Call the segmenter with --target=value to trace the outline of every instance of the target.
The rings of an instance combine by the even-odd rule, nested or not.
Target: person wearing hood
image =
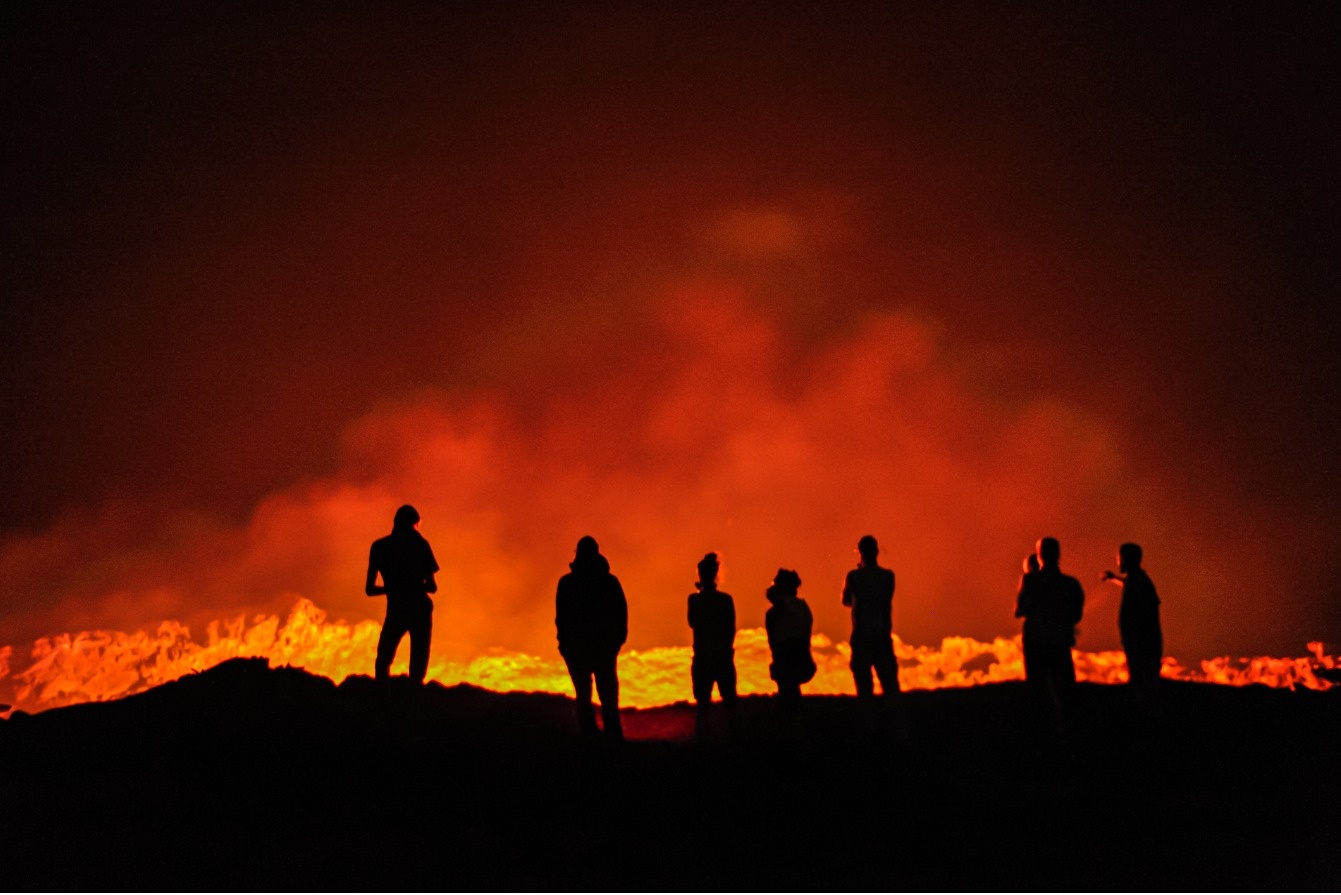
[[[429,595],[437,591],[435,576],[439,569],[430,544],[416,529],[421,517],[412,505],[403,505],[394,513],[392,533],[375,541],[371,547],[365,587],[366,596],[386,596],[387,610],[376,652],[375,673],[378,680],[388,678],[392,662],[401,640],[407,633],[410,638],[409,678],[416,683],[423,683],[427,669],[431,642],[433,602]],[[379,575],[383,584],[376,583]]]
[[[605,737],[615,743],[623,740],[618,701],[617,656],[627,637],[627,601],[619,580],[610,573],[610,565],[591,536],[584,536],[577,544],[575,557],[570,566],[571,571],[559,579],[556,597],[556,626],[559,651],[565,662],[574,686],[579,727],[585,737],[594,737],[597,733],[592,697],[593,679],[601,704]]]

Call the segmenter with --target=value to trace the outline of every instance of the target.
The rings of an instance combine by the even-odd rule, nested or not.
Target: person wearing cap
[[[733,708],[737,695],[737,677],[734,662],[734,640],[736,629],[734,601],[731,595],[717,589],[719,566],[717,553],[707,553],[697,565],[698,572],[697,591],[688,597],[688,622],[693,632],[693,654],[691,668],[692,691],[697,706],[696,729],[702,732],[707,709],[711,702],[714,684],[718,690],[722,701],[729,709]]]
[[[866,699],[874,695],[873,671],[879,679],[882,691],[887,697],[901,693],[898,678],[898,669],[892,642],[892,600],[895,589],[895,575],[893,570],[880,566],[877,559],[879,552],[878,542],[872,535],[865,535],[858,542],[857,549],[860,559],[858,567],[847,574],[842,594],[842,604],[851,608],[852,630],[850,639],[851,653],[850,666],[858,696]]]
[[[593,679],[600,700],[605,737],[612,742],[623,741],[618,701],[617,656],[627,637],[627,601],[619,580],[611,574],[609,562],[600,552],[596,540],[589,535],[579,540],[569,572],[559,580],[556,596],[556,626],[559,652],[564,659],[574,687],[579,728],[584,737],[593,738],[598,734],[592,702]]]
[[[370,597],[385,596],[387,601],[386,615],[378,643],[375,664],[376,679],[386,679],[400,642],[407,633],[410,638],[409,679],[422,684],[427,671],[432,631],[433,602],[429,595],[437,591],[435,576],[439,569],[430,544],[417,529],[421,517],[412,505],[403,505],[394,513],[392,534],[376,540],[371,546],[364,593]],[[382,584],[376,583],[380,574]]]

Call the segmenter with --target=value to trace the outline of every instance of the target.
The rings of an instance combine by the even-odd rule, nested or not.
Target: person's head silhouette
[[[877,540],[874,536],[867,534],[858,541],[857,550],[860,556],[862,565],[870,566],[876,564],[879,551],[879,546]]]
[[[1036,553],[1031,553],[1023,559],[1023,570],[1026,574],[1039,571],[1040,567],[1038,558]]]
[[[707,553],[697,565],[699,578],[697,584],[700,590],[714,589],[716,584],[719,570],[718,558],[716,553]]]
[[[413,530],[420,521],[420,516],[417,510],[411,505],[406,504],[397,509],[393,518],[393,531],[406,531]]]
[[[1044,537],[1037,542],[1037,554],[1039,562],[1042,568],[1055,568],[1059,565],[1060,547],[1058,540],[1052,537]]]
[[[1139,570],[1142,564],[1143,554],[1142,548],[1137,544],[1128,542],[1120,545],[1118,552],[1119,571],[1124,574]]]
[[[575,553],[576,557],[580,559],[586,559],[593,558],[599,554],[599,546],[594,537],[588,535],[583,537],[577,542]]]
[[[772,585],[769,589],[770,599],[776,596],[779,600],[797,596],[798,591],[801,584],[801,580],[797,572],[788,569],[780,568],[775,576]]]

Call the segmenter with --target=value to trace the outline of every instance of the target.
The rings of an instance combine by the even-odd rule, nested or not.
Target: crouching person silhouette
[[[372,542],[365,586],[367,596],[387,596],[387,610],[377,648],[375,671],[377,679],[386,679],[401,640],[408,632],[410,639],[409,678],[421,684],[426,676],[431,641],[433,603],[429,595],[437,591],[435,575],[439,568],[429,542],[416,530],[421,517],[413,506],[403,505],[395,512],[391,534]],[[383,584],[376,584],[379,573]]]
[[[728,711],[733,713],[737,694],[737,677],[734,662],[734,641],[736,626],[734,603],[731,595],[716,589],[719,566],[717,553],[707,553],[697,566],[698,572],[697,592],[688,596],[688,621],[693,633],[693,655],[691,669],[692,690],[696,705],[696,733],[701,736],[705,733],[705,724],[715,684]]]
[[[574,687],[578,724],[584,737],[593,738],[598,734],[591,697],[593,679],[600,700],[605,737],[615,743],[623,741],[618,700],[617,656],[627,636],[627,602],[620,582],[610,571],[609,562],[601,555],[595,538],[584,536],[578,543],[570,571],[559,580],[556,597],[556,623],[559,651],[564,659]]]
[[[779,569],[772,584],[766,591],[766,597],[773,606],[765,614],[765,625],[772,658],[770,677],[777,683],[780,708],[789,715],[800,710],[801,704],[801,685],[813,679],[817,669],[810,651],[813,616],[807,604],[798,595],[801,580],[795,570]]]

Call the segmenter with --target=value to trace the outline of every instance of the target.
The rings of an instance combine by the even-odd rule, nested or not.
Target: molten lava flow
[[[130,695],[236,657],[266,657],[273,666],[292,665],[338,681],[371,670],[380,628],[378,622],[329,622],[321,608],[301,597],[284,623],[276,616],[258,616],[248,625],[243,617],[209,623],[203,643],[193,640],[187,627],[172,621],[162,623],[155,632],[82,632],[38,640],[31,649],[31,664],[11,676],[12,647],[0,648],[0,699],[29,712],[89,701],[103,701]],[[1023,655],[1019,637],[982,642],[965,637],[946,637],[938,647],[908,645],[896,639],[901,684],[906,690],[957,687],[1023,679]],[[1164,659],[1165,678],[1240,686],[1251,684],[1323,690],[1333,686],[1316,671],[1337,669],[1338,658],[1326,655],[1323,643],[1309,643],[1312,658],[1220,658],[1202,661],[1198,670],[1185,667],[1172,657]],[[572,692],[562,660],[496,650],[463,664],[434,657],[428,677],[444,684],[467,683],[497,691]],[[629,707],[651,707],[689,699],[690,648],[679,646],[627,651],[620,656],[621,701]],[[819,671],[805,691],[816,695],[853,693],[848,645],[817,633],[811,642]],[[768,676],[769,652],[764,630],[743,628],[736,637],[736,662],[741,694],[767,694],[775,690]],[[1079,680],[1114,685],[1128,680],[1122,652],[1075,652]],[[406,650],[392,671],[404,672]]]

